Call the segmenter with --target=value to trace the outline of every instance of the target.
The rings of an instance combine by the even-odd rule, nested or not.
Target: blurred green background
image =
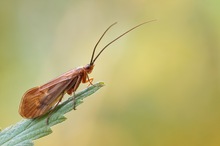
[[[52,145],[57,146],[63,145],[68,146],[76,145],[85,146],[125,146],[220,146],[220,140],[220,27],[219,10],[220,1],[214,0],[195,1],[187,0],[168,1],[132,0],[128,1],[122,0],[103,1],[99,0],[86,1],[62,0],[40,0],[36,1],[20,0],[10,0],[6,1],[0,0],[0,118],[0,127],[4,128],[21,120],[18,110],[21,97],[26,90],[32,87],[40,85],[73,68],[89,63],[93,47],[106,28],[114,22],[118,21],[117,25],[112,28],[101,43],[99,49],[107,43],[128,29],[139,23],[153,19],[157,20],[133,31],[109,47],[97,61],[94,69],[90,77],[94,77],[94,82],[103,81],[107,85],[94,95],[85,100],[85,103],[78,107],[76,111],[67,114],[68,119],[63,123],[53,127],[53,134],[35,141],[36,146]],[[79,90],[84,88],[88,85],[81,85]]]

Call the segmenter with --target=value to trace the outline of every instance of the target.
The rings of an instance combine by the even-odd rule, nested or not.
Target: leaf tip
[[[98,82],[98,86],[101,87],[105,86],[104,82]]]

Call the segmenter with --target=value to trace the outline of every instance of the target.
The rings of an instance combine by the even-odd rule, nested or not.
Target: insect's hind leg
[[[49,123],[49,119],[57,106],[58,106],[60,102],[61,102],[64,95],[64,93],[62,93],[60,98],[58,102],[56,104],[50,111],[48,114],[48,115],[46,122],[48,126]]]
[[[73,109],[76,110],[76,102],[75,91],[73,94]]]

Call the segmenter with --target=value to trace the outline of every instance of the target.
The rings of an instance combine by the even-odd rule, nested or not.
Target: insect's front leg
[[[90,83],[88,85],[87,87],[94,84],[92,82],[94,78],[87,78],[89,79],[85,81]]]
[[[82,81],[82,83],[88,83],[89,81],[89,85],[87,87],[94,84],[92,83],[93,79],[94,78],[89,78],[88,74],[87,73],[83,76]]]

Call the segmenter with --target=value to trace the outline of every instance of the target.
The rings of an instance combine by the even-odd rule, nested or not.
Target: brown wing
[[[76,70],[71,70],[65,73],[45,84],[39,87],[35,87],[33,88],[28,90],[23,96],[20,104],[19,111],[20,115],[25,118],[33,118],[38,117],[48,112],[63,96],[66,92],[68,90],[74,86],[79,76],[78,72],[79,72],[80,69],[74,69]]]
[[[51,86],[55,86],[54,85],[64,81],[69,80],[75,78],[78,74],[78,73],[77,69],[72,69],[74,70],[71,70],[59,76],[52,80],[41,86],[40,85],[41,90],[43,90],[47,88],[50,88]]]
[[[35,118],[40,116],[48,112],[55,104],[56,103],[62,98],[66,91],[67,86],[75,79],[73,78],[74,79],[65,80],[63,81],[48,87],[49,88],[43,88],[43,90],[42,91],[41,87],[35,87],[29,90],[23,95],[22,100],[20,104],[19,111],[20,115],[25,118]]]

